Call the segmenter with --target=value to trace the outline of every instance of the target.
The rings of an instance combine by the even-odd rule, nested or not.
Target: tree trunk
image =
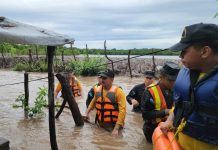
[[[69,81],[65,76],[66,75],[62,74],[58,73],[60,74],[56,74],[56,76],[61,84],[62,88],[62,93],[64,100],[68,102],[69,106],[70,109],[76,125],[79,126],[80,126],[84,125],[84,121],[77,104],[72,93],[70,86]]]

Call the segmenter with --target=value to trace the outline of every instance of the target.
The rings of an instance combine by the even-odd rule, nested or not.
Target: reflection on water
[[[131,106],[127,104],[127,113],[125,127],[122,133],[119,137],[112,137],[109,132],[92,124],[87,123],[82,127],[76,127],[70,111],[65,108],[59,119],[56,120],[56,131],[58,146],[60,150],[71,150],[75,149],[94,150],[102,149],[107,150],[127,149],[136,150],[152,149],[152,145],[147,143],[144,137],[142,129],[143,122],[141,114],[131,112]],[[45,109],[45,117],[38,119],[25,119],[23,110],[19,108],[17,109],[11,108],[17,96],[23,93],[24,89],[24,84],[19,84],[17,85],[0,87],[1,94],[0,95],[0,104],[1,108],[0,113],[0,137],[7,138],[10,142],[11,150],[46,150],[50,149],[48,118],[47,109]],[[23,82],[23,73],[8,71],[0,71],[0,84]],[[120,77],[115,77],[115,83],[121,86],[126,93],[136,84],[141,83],[142,79],[138,78]],[[43,86],[48,87],[46,78],[42,80],[29,83],[30,93],[30,104],[33,104],[35,98],[39,87]],[[94,85],[96,81],[96,77],[77,77],[81,80],[84,94],[88,92],[92,85]],[[81,113],[84,114],[86,107],[85,102],[86,96],[77,100]],[[29,80],[47,76],[47,74],[35,73],[30,73]],[[95,112],[92,112],[91,118],[91,122],[94,122]]]

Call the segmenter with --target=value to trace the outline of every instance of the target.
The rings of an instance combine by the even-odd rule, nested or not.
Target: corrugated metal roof
[[[17,44],[23,44],[38,45],[57,46],[67,44],[74,43],[74,39],[67,36],[63,35],[41,28],[26,24],[15,21],[9,19],[4,17],[0,17],[0,42],[3,42]]]

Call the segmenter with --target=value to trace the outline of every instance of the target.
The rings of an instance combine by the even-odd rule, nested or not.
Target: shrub
[[[44,61],[36,61],[38,62],[24,63],[17,63],[13,68],[14,71],[20,71],[35,72],[47,72],[48,68],[47,62],[46,64]]]
[[[73,61],[69,62],[66,66],[66,70],[71,70],[75,72],[75,74],[80,75],[89,76],[96,75],[99,71],[106,70],[106,65],[99,66],[102,64],[106,63],[106,60],[104,58],[100,58],[94,57],[96,58],[85,58],[84,60],[78,61]]]
[[[44,87],[40,88],[39,86],[39,92],[37,94],[36,101],[35,99],[34,106],[30,107],[31,106],[26,106],[24,105],[25,101],[25,97],[24,94],[19,95],[16,99],[16,101],[15,99],[16,104],[13,104],[13,108],[16,108],[21,107],[25,109],[27,112],[28,110],[28,116],[31,117],[39,117],[43,115],[44,114],[43,109],[47,104],[46,99],[48,94],[47,93],[48,89]]]

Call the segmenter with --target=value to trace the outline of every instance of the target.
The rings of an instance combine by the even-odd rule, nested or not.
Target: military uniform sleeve
[[[94,109],[96,101],[95,95],[94,97],[91,101],[88,107],[88,109],[92,109],[90,110]]]
[[[144,120],[148,120],[164,117],[165,115],[165,111],[163,110],[157,111],[159,110],[155,110],[155,106],[154,101],[149,91],[147,90],[145,90],[142,97],[141,102],[141,104],[142,116]]]
[[[89,92],[88,93],[86,101],[86,103],[87,109],[90,103],[94,97],[94,88],[91,88]]]
[[[119,113],[117,122],[115,123],[120,125],[123,126],[124,126],[124,124],[126,113],[126,97],[124,91],[120,88],[118,88],[116,92],[116,96],[118,104]]]
[[[132,104],[131,100],[134,99],[135,99],[136,91],[136,87],[133,87],[133,88],[126,97],[127,102],[131,105],[132,105]]]

